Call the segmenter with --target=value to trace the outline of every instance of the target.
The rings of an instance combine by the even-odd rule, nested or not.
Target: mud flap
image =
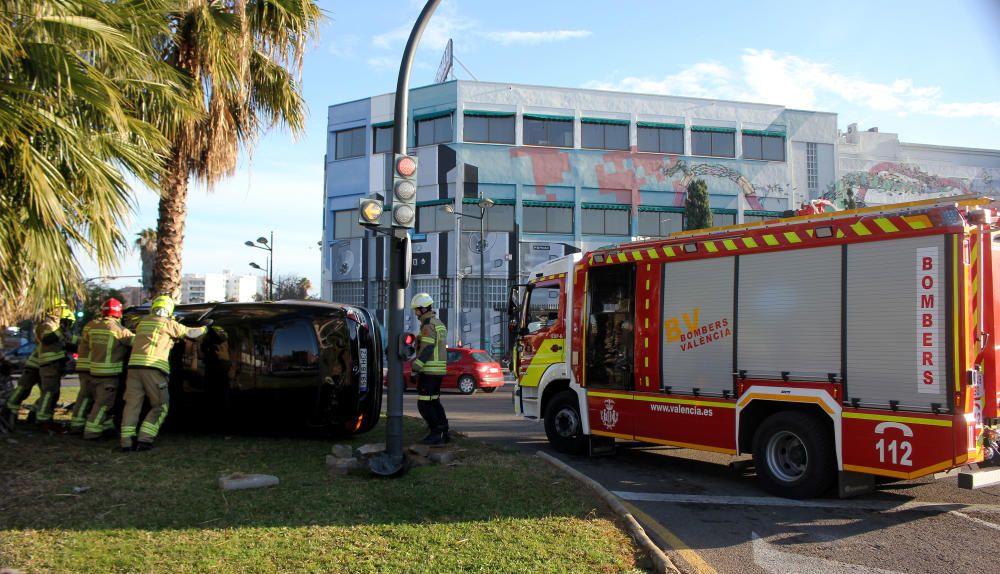
[[[610,456],[615,454],[615,439],[612,437],[607,437],[590,435],[588,442],[588,448],[589,456],[593,457],[602,456]]]
[[[840,499],[850,498],[874,492],[875,488],[875,475],[845,471],[838,472],[838,494]]]

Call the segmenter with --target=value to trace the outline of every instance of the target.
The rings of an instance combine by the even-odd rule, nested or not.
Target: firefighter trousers
[[[151,444],[156,438],[169,410],[168,375],[155,368],[130,367],[128,371],[125,394],[125,405],[121,430],[121,447],[129,448],[133,445],[133,441],[138,435],[138,441]],[[150,409],[140,427],[137,430],[138,419],[146,398],[150,403]]]
[[[433,375],[417,374],[418,410],[422,418],[426,421],[431,432],[446,433],[449,429],[449,423],[444,409],[440,401],[440,388],[443,377],[439,375]]]
[[[84,439],[100,439],[103,433],[114,428],[114,407],[119,385],[119,374],[110,376],[92,376],[91,381],[94,391],[94,402],[87,416],[84,431]]]
[[[39,367],[25,367],[18,381],[14,390],[9,397],[5,406],[10,411],[16,414],[19,410],[22,403],[30,394],[33,387],[40,382]]]
[[[64,361],[56,361],[54,362],[40,366],[38,370],[41,397],[38,402],[35,410],[36,414],[36,422],[41,423],[48,423],[52,421],[55,407],[60,395],[61,377],[63,371]]]
[[[93,386],[92,378],[89,373],[79,372],[79,392],[75,404],[70,423],[70,430],[73,432],[83,432],[87,416],[94,403],[95,393]]]

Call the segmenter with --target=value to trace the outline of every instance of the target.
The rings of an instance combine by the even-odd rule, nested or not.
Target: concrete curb
[[[641,525],[635,518],[624,506],[619,499],[597,482],[581,473],[560,460],[542,451],[537,451],[536,455],[593,490],[600,496],[625,523],[630,533],[637,542],[651,557],[658,572],[673,574],[680,574],[680,572],[665,553],[650,539]]]

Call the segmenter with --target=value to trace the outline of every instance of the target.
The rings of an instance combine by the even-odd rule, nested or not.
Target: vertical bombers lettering
[[[919,393],[935,394],[940,392],[941,366],[943,359],[943,337],[941,329],[941,317],[940,308],[944,302],[941,297],[939,287],[941,280],[940,270],[941,266],[938,247],[927,247],[916,249],[916,295],[915,300],[917,335],[916,341],[917,353],[917,389]]]

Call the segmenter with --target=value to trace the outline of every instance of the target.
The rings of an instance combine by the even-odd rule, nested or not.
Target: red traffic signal
[[[403,361],[407,361],[413,358],[416,353],[416,348],[417,338],[416,334],[410,333],[402,333],[399,337],[399,345],[398,352],[400,357]]]
[[[395,163],[396,165],[396,172],[401,176],[409,178],[413,176],[417,168],[416,160],[412,156],[402,155],[397,155]]]

